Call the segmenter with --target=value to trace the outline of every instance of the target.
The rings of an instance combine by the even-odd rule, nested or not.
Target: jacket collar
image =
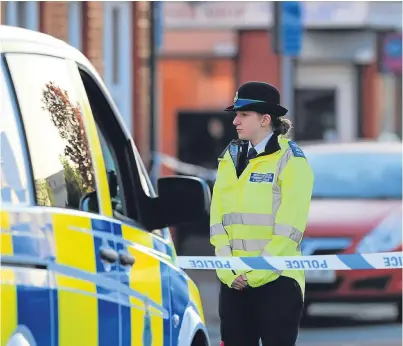
[[[279,144],[278,140],[278,136],[277,134],[273,134],[270,138],[265,147],[265,151],[257,155],[257,157],[268,155],[272,154],[280,150],[281,150],[280,144]]]
[[[265,147],[265,151],[257,155],[257,157],[268,155],[272,154],[280,150],[281,150],[281,148],[278,142],[278,136],[277,134],[273,134],[270,138]],[[242,152],[247,152],[249,143],[249,141],[243,141],[238,139],[236,140],[232,140],[224,150],[219,157],[221,159],[223,158],[225,154],[228,150],[231,144],[237,144],[242,147]]]

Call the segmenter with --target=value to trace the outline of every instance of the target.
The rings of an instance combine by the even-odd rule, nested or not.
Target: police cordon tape
[[[188,163],[183,162],[172,156],[160,153],[154,153],[156,162],[158,165],[160,164],[165,166],[179,173],[189,175],[196,176],[202,179],[210,181],[215,181],[216,177],[217,171],[216,169],[211,169],[196,165]]]
[[[402,252],[388,252],[386,253],[354,254],[328,255],[298,256],[256,257],[226,257],[204,256],[178,256],[178,264],[183,269],[210,270],[224,269],[241,270],[338,270],[360,270],[383,269],[396,269],[403,268]]]

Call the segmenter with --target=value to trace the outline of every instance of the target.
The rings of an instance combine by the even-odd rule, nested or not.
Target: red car
[[[346,144],[325,144],[307,145],[303,149],[314,171],[315,179],[309,218],[303,241],[301,245],[303,255],[316,255],[402,251],[402,143],[358,142]],[[399,308],[399,322],[402,317],[402,270],[374,270],[306,271],[306,309],[311,302],[395,302]]]

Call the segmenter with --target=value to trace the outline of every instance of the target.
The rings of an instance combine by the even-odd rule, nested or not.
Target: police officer
[[[216,180],[213,190],[210,221],[210,242],[214,246],[216,256],[301,256],[300,245],[306,225],[313,185],[313,172],[303,152],[296,143],[286,138],[292,125],[289,120],[283,118],[287,111],[280,103],[280,93],[274,86],[261,82],[247,82],[238,89],[233,104],[224,111],[237,113],[233,122],[240,138],[231,142],[220,156]],[[259,338],[264,346],[295,346],[303,306],[305,279],[303,270],[241,270],[219,269],[217,275],[221,282],[219,302],[219,314],[221,322],[221,339],[225,346],[252,346],[259,345]]]

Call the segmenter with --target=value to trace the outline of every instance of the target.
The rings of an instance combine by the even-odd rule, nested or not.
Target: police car
[[[1,150],[1,345],[76,346],[182,345],[203,346],[210,344],[206,328],[200,296],[195,283],[178,267],[175,250],[168,227],[200,219],[208,212],[210,200],[209,188],[201,179],[187,177],[165,177],[158,180],[158,195],[154,190],[132,138],[122,122],[118,110],[102,80],[88,60],[78,51],[65,43],[47,35],[13,27],[0,26],[1,60],[1,119],[0,128]]]

